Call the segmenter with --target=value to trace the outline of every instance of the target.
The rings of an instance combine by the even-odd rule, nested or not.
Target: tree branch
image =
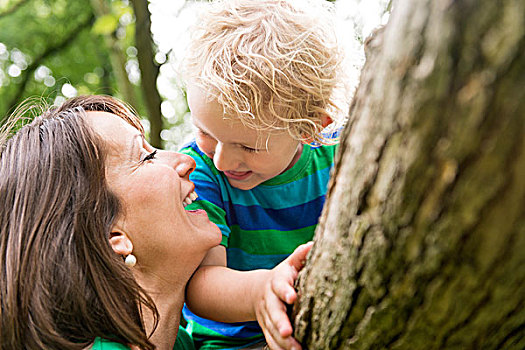
[[[24,72],[24,76],[22,81],[15,95],[11,100],[7,114],[18,104],[23,94],[28,83],[32,73],[39,67],[43,60],[62,50],[71,44],[76,38],[85,28],[90,27],[93,23],[95,18],[93,14],[90,14],[85,21],[79,23],[79,25],[75,28],[65,37],[59,42],[55,44],[48,47],[40,56],[36,57],[33,61],[27,68]]]
[[[7,16],[15,12],[23,5],[29,1],[27,0],[21,0],[16,3],[2,12],[0,12],[0,19],[3,17]]]

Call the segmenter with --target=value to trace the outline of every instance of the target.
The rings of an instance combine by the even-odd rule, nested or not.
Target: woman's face
[[[187,267],[196,268],[208,250],[220,243],[221,237],[219,228],[209,221],[205,211],[186,211],[183,203],[188,203],[193,195],[194,184],[187,178],[196,165],[190,157],[174,152],[156,150],[146,142],[142,134],[136,129],[118,116],[103,112],[87,112],[87,119],[95,131],[100,135],[107,145],[106,169],[108,186],[119,198],[123,207],[115,226],[114,232],[127,236],[133,245],[133,254],[137,257],[138,265],[143,269],[174,271]]]

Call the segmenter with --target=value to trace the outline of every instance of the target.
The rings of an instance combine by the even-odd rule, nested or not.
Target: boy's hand
[[[271,270],[268,278],[264,286],[263,290],[257,291],[255,310],[257,320],[262,329],[269,347],[273,350],[297,350],[302,349],[300,345],[292,336],[293,329],[287,314],[287,309],[286,304],[293,304],[297,298],[297,294],[294,288],[294,284],[299,272],[303,267],[308,253],[314,243],[310,242],[298,247],[287,259]]]

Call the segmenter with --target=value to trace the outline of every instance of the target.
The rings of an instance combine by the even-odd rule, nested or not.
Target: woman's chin
[[[221,244],[222,238],[222,233],[218,226],[214,223],[210,221],[208,221],[208,222],[205,229],[204,230],[207,234],[207,246],[209,243],[208,249],[210,249],[217,246]]]
[[[216,236],[216,241],[213,247],[220,245],[220,244],[222,240],[222,233],[221,231],[216,224],[212,223],[212,224],[214,227],[214,231],[215,231],[218,233],[214,236]]]

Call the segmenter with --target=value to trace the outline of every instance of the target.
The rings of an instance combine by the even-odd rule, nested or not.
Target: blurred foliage
[[[109,35],[111,34],[117,29],[118,25],[118,19],[117,17],[111,14],[107,14],[109,15],[104,15],[98,18],[93,26],[93,30],[92,28],[93,33],[98,34]]]
[[[131,104],[141,116],[149,115],[140,91],[141,78],[137,56],[140,54],[135,47],[135,18],[130,0],[0,0],[0,122],[12,112],[24,100],[35,97],[48,104],[58,104],[67,98],[84,94],[109,94],[122,99]],[[187,125],[177,128],[180,124],[187,124],[183,117],[188,113],[187,101],[180,101],[180,97],[175,100],[164,101],[163,109],[173,112],[172,104],[176,105],[176,116],[171,113],[164,121],[165,130],[161,133],[168,148],[177,148],[184,137],[181,133],[190,133]],[[115,64],[120,64],[124,72],[124,78],[117,72]],[[147,132],[149,124],[148,119],[143,119]],[[154,45],[154,53],[158,53],[158,48]],[[159,66],[165,62],[152,62]],[[117,63],[116,57],[122,59]]]
[[[9,114],[20,103],[28,97],[38,97],[50,104],[59,103],[66,98],[82,94],[110,94],[131,103],[141,116],[148,115],[140,89],[141,78],[137,57],[140,53],[135,46],[135,18],[130,0],[0,0],[0,120]],[[188,109],[184,93],[181,89],[178,74],[180,58],[184,51],[182,42],[187,38],[186,21],[193,15],[192,6],[200,1],[194,0],[151,0],[152,22],[156,15],[157,21],[162,22],[154,36],[157,41],[154,46],[155,64],[161,68],[157,87],[163,99],[161,106],[164,129],[161,133],[165,148],[177,149],[192,131],[188,118]],[[362,15],[365,4],[377,4],[377,15],[390,11],[391,0],[331,0],[342,9],[360,45],[368,32],[367,23]],[[115,71],[115,50],[119,51],[125,70],[124,74],[127,84],[123,87],[122,75]],[[149,127],[148,119],[143,119],[147,131]]]
[[[69,1],[65,0],[28,0],[14,12],[7,16],[0,17],[0,41],[3,53],[0,59],[0,67],[3,73],[0,82],[0,114],[4,115],[23,99],[29,96],[41,96],[52,102],[61,92],[63,85],[67,83],[87,92],[100,90],[103,86],[102,81],[109,84],[105,89],[106,93],[114,89],[110,79],[102,79],[107,67],[107,55],[101,48],[101,39],[89,31],[94,19],[88,0]],[[85,75],[90,72],[94,75]]]
[[[96,18],[89,0],[9,0],[0,3],[0,116],[4,117],[18,104],[28,97],[40,97],[48,103],[58,103],[65,98],[83,94],[109,94],[121,98],[110,61],[109,52],[101,35],[113,35],[127,57],[127,63],[131,76],[139,77],[136,65],[136,51],[133,47],[134,37],[133,12],[127,1],[108,1],[110,14]],[[143,112],[144,108],[139,102],[135,107],[139,112]],[[139,84],[139,78],[135,78],[135,85]]]

